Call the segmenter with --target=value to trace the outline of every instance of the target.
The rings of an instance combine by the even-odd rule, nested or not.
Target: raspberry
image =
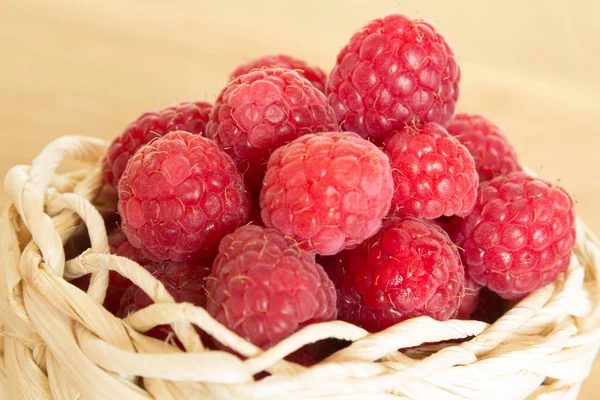
[[[355,246],[376,233],[389,210],[393,187],[391,171],[387,156],[373,144],[350,132],[331,132],[303,136],[274,152],[269,161],[260,200],[263,221],[267,226],[276,228],[297,240],[304,249],[324,255],[330,255]]]
[[[130,244],[121,228],[116,228],[108,238],[109,242],[110,252],[118,256],[125,257],[134,261],[144,267],[149,268],[150,261],[143,256],[140,251]],[[109,271],[109,284],[105,301],[103,306],[109,311],[114,314],[118,311],[121,299],[126,290],[132,285],[132,282],[115,271]]]
[[[155,138],[163,136],[169,132],[183,130],[192,133],[203,133],[212,108],[211,104],[204,102],[186,102],[171,106],[159,111],[150,111],[143,114],[136,120],[130,123],[122,134],[113,140],[103,160],[103,167],[104,181],[116,187],[126,167],[127,163],[137,150]]]
[[[171,294],[176,302],[187,302],[202,307],[206,307],[205,278],[209,276],[211,269],[211,261],[196,261],[188,260],[183,262],[177,262],[151,263],[148,268],[152,275],[164,285],[166,290]],[[129,314],[153,304],[152,299],[141,289],[135,285],[130,285],[123,295],[117,316],[124,318]],[[146,335],[165,341],[174,333],[169,325],[159,325],[147,332]],[[197,329],[205,344],[210,343],[209,335]]]
[[[519,164],[515,150],[501,130],[495,125],[484,117],[476,114],[458,113],[455,117],[453,121],[447,128],[448,132],[459,140],[468,150],[474,159],[480,181],[482,182],[490,180],[497,176],[517,171],[523,170]]]
[[[327,77],[323,70],[316,66],[312,66],[301,60],[284,54],[278,54],[274,55],[267,55],[238,66],[233,72],[231,76],[231,80],[257,69],[272,68],[282,68],[296,70],[300,75],[304,77],[315,87],[320,91],[324,92],[325,85]]]
[[[91,243],[86,224],[80,224],[71,235],[65,244],[64,248],[65,256],[67,260],[74,258],[82,254],[87,249],[91,248]],[[117,230],[120,223],[120,216],[115,212],[110,212],[103,216],[105,228],[108,235],[109,243],[110,245],[111,235],[115,230]]]
[[[131,245],[121,227],[117,227],[108,237],[108,242],[111,254],[114,254],[118,256],[125,257],[136,262],[141,265],[145,265],[151,262],[143,256],[140,251]]]
[[[476,307],[470,315],[469,319],[485,322],[492,324],[498,320],[505,312],[505,307],[503,299],[499,295],[485,287],[481,287],[478,293]]]
[[[299,364],[306,367],[314,365],[316,362],[314,358],[313,358],[308,350],[303,347],[292,353],[287,356],[285,360]]]
[[[352,342],[344,340],[329,338],[330,339],[325,339],[309,344],[305,346],[306,350],[312,358],[316,361],[321,361],[325,359],[338,351],[343,349],[349,346]]]
[[[336,64],[327,81],[326,94],[344,130],[358,132],[361,136],[384,139],[390,131],[409,125],[435,122],[445,126],[452,120],[459,92],[460,70],[455,60],[453,52],[444,38],[427,22],[420,20],[412,20],[402,14],[392,14],[382,18],[373,20],[356,33],[338,55]]]
[[[249,221],[255,225],[261,226],[265,226],[262,219],[260,205],[259,195],[254,194],[251,196],[252,200],[252,210],[251,214],[249,218]]]
[[[457,217],[442,217],[428,221],[440,227],[441,228],[450,235],[448,232],[449,232],[449,228],[451,223],[451,220]]]
[[[337,130],[337,121],[323,94],[295,71],[277,68],[254,71],[239,77],[229,83],[218,96],[207,127],[208,137],[212,139],[226,152],[230,155],[252,191],[259,192],[269,156],[273,150],[300,136],[309,133]]]
[[[465,274],[464,285],[464,294],[459,307],[456,319],[468,320],[476,309],[478,305],[479,299],[479,294],[481,286],[471,279],[468,274]]]
[[[392,135],[386,142],[385,150],[390,158],[394,183],[394,194],[391,200],[395,215],[421,217],[428,219],[454,215],[465,216],[472,210],[477,192],[478,180],[474,160],[465,148],[440,125],[433,123],[427,123],[421,129],[407,128]]]
[[[372,332],[379,331],[404,320],[417,316],[426,315],[438,320],[445,320],[456,316],[463,293],[464,268],[461,263],[458,252],[446,233],[439,227],[426,221],[410,217],[403,219],[392,217],[385,221],[380,232],[357,248],[345,251],[330,258],[324,265],[337,290],[339,318],[362,327]]]
[[[110,253],[119,256],[128,258],[136,262],[146,268],[150,262],[142,256],[140,252],[136,249],[128,242],[126,237],[121,228],[115,228],[108,238]],[[107,288],[106,296],[103,305],[109,312],[116,314],[119,308],[120,301],[128,287],[132,285],[131,281],[114,271],[109,271],[109,284]],[[90,281],[90,275],[85,275],[70,282],[82,290],[87,291]]]
[[[215,254],[220,239],[241,224],[245,223],[250,213],[250,201],[241,176],[230,158],[219,150],[215,143],[201,136],[176,131],[155,140],[144,147],[130,160],[119,184],[119,212],[122,217],[122,227],[132,245],[140,250],[145,257],[155,261],[184,261],[191,256],[209,257]]]
[[[209,295],[207,311],[220,322],[238,334],[259,347],[266,348],[274,344],[307,324],[335,319],[336,315],[335,298],[335,289],[321,266],[316,263],[313,256],[299,248],[297,244],[274,229],[264,228],[253,225],[247,225],[226,236],[219,245],[219,254],[213,263],[213,274],[207,280],[207,291]]]
[[[506,299],[517,299],[551,282],[568,267],[575,238],[575,217],[572,200],[565,190],[541,179],[532,177],[522,172],[514,172],[507,175],[499,177],[481,186],[473,212],[465,218],[454,221],[455,225],[451,231],[456,243],[462,250],[463,261],[468,273],[475,282],[488,288]]]

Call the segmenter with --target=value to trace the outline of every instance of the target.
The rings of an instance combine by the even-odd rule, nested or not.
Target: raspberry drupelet
[[[454,219],[450,231],[456,244],[462,249],[462,257],[469,276],[476,282],[487,287],[506,299],[519,299],[532,291],[548,284],[567,269],[575,241],[575,218],[573,201],[565,190],[544,180],[530,176],[523,172],[514,172],[505,176],[501,176],[483,184],[480,188],[474,210],[463,219]]]
[[[403,219],[392,217],[385,221],[380,232],[357,248],[339,253],[322,261],[325,268],[337,289],[339,319],[358,325],[372,332],[379,331],[404,320],[415,317],[425,315],[438,320],[446,320],[456,316],[463,296],[464,282],[464,269],[457,250],[445,232],[437,226],[427,221],[410,217]]]
[[[269,347],[307,324],[335,319],[337,313],[334,287],[321,266],[315,262],[314,256],[300,249],[297,244],[274,229],[264,228],[254,225],[247,225],[226,236],[220,243],[218,255],[213,264],[213,273],[207,280],[206,286],[208,294],[207,310],[210,314],[227,327],[257,346],[264,348]]]
[[[379,231],[382,219],[388,214],[393,188],[392,175],[388,157],[373,144],[354,133],[346,132],[330,132],[303,136],[274,152],[270,158],[260,199],[263,223],[267,226],[277,228],[283,233],[292,237],[306,250],[323,255],[332,255],[344,249],[356,246]]]
[[[397,13],[382,18],[374,19],[352,36],[349,43],[339,53],[336,64],[327,80],[326,93],[343,130],[354,131],[362,136],[382,140],[392,131],[408,125],[418,125],[428,122],[435,122],[445,126],[451,122],[459,92],[460,71],[451,48],[443,37],[426,21],[414,20]]]
[[[337,120],[323,93],[317,89],[307,80],[294,71],[280,68],[267,68],[242,75],[230,82],[221,92],[216,101],[207,126],[207,136],[215,141],[223,151],[230,155],[253,193],[259,193],[269,156],[277,148],[305,134],[327,131],[337,130]]]
[[[127,126],[122,134],[113,140],[103,160],[103,175],[106,182],[116,187],[126,167],[128,161],[140,148],[156,138],[163,136],[169,132],[181,130],[195,134],[204,133],[208,121],[212,105],[206,102],[186,102],[171,106],[159,111],[149,111],[143,114]]]
[[[130,160],[119,184],[119,212],[122,217],[122,228],[131,244],[140,250],[145,257],[155,261],[183,261],[191,257],[209,258],[215,256],[220,239],[246,222],[250,214],[250,200],[242,178],[229,156],[219,150],[215,143],[201,136],[179,131],[157,139],[144,147]]]

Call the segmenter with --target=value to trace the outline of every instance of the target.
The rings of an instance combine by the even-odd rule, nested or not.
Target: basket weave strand
[[[11,199],[0,219],[0,399],[178,399],[199,398],[222,399],[541,399],[576,398],[583,380],[587,376],[600,346],[600,292],[597,278],[600,261],[599,239],[578,219],[577,240],[568,271],[551,284],[529,295],[492,325],[476,321],[436,321],[424,316],[408,320],[374,334],[340,320],[308,326],[264,352],[215,321],[204,309],[185,303],[175,303],[162,284],[134,261],[108,254],[108,244],[102,214],[116,210],[115,199],[104,192],[99,164],[107,144],[99,139],[69,136],[52,141],[30,165],[13,167],[5,177],[5,188]],[[119,320],[102,307],[110,269],[118,272],[142,288],[156,303]],[[310,368],[283,359],[306,344],[328,338],[346,339],[353,343]],[[83,221],[92,246],[76,259],[66,260],[63,246]],[[142,333],[160,324],[170,324],[186,351],[146,336]],[[243,360],[226,352],[205,350],[194,325],[243,356]],[[86,294],[69,283],[71,279],[92,273],[92,280]],[[252,376],[266,370],[272,376],[255,382]]]

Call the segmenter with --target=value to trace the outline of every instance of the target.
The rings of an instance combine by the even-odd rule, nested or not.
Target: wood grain
[[[355,0],[285,2],[273,0],[254,1],[232,0],[218,2],[177,0],[173,1],[66,0],[42,2],[0,0],[0,139],[0,172],[3,176],[10,166],[29,162],[50,139],[69,133],[111,138],[119,133],[128,122],[145,110],[184,100],[213,100],[234,67],[241,62],[265,53],[288,52],[330,70],[338,50],[355,30],[371,18],[396,11],[430,20],[451,40],[463,72],[459,109],[484,113],[502,126],[520,153],[521,160],[549,180],[561,182],[576,198],[578,214],[596,230],[600,232],[600,214],[596,207],[600,194],[600,158],[595,154],[600,145],[600,131],[596,119],[600,113],[600,3],[592,0],[523,2],[518,0],[495,2],[413,0],[372,2]],[[581,399],[594,399],[599,388],[600,368],[599,364],[584,387]]]

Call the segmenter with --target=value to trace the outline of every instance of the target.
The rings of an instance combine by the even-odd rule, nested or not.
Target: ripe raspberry
[[[464,285],[465,290],[458,311],[456,318],[459,319],[466,320],[470,319],[471,316],[477,307],[479,300],[479,294],[481,286],[471,279],[468,274],[465,274]]]
[[[182,261],[192,256],[209,257],[215,254],[217,245],[221,238],[246,221],[250,213],[250,201],[242,179],[231,159],[219,150],[213,142],[201,136],[176,131],[155,140],[143,148],[130,160],[119,184],[119,212],[122,217],[122,227],[132,245],[140,250],[145,257],[157,261],[167,260]]]
[[[267,226],[276,228],[297,240],[304,249],[324,255],[330,255],[355,246],[376,233],[389,210],[393,187],[391,171],[387,156],[373,144],[350,132],[332,132],[302,136],[284,147],[277,149],[270,158],[260,199],[263,221]]]
[[[288,355],[285,359],[292,362],[308,367],[313,365],[317,362],[311,355],[307,348],[308,347],[303,347]]]
[[[252,201],[252,210],[251,214],[249,218],[249,222],[255,225],[261,226],[265,226],[262,219],[260,206],[259,193],[257,194],[253,193],[251,197]]]
[[[82,254],[86,250],[91,248],[91,243],[89,233],[85,224],[80,224],[75,230],[65,244],[64,248],[66,260],[74,258]],[[112,233],[117,230],[120,223],[120,216],[115,212],[111,212],[104,215],[103,216],[105,228],[108,235],[109,242],[110,242]]]
[[[207,135],[217,143],[221,149],[230,155],[252,191],[259,192],[270,153],[277,148],[302,135],[309,133],[337,130],[337,121],[324,95],[296,72],[285,69],[274,68],[254,71],[239,77],[229,83],[218,96],[207,127]]]
[[[108,237],[110,253],[119,256],[128,258],[147,268],[150,261],[144,258],[139,251],[132,246],[128,241],[121,228],[116,228]],[[107,288],[106,296],[103,305],[109,312],[116,314],[119,308],[120,301],[128,287],[132,285],[131,281],[114,271],[109,271],[109,284]],[[70,282],[82,290],[87,291],[90,281],[90,275],[85,275]]]
[[[441,228],[450,235],[448,232],[451,222],[452,218],[457,218],[455,217],[439,217],[439,218],[428,221],[440,227]]]
[[[300,75],[304,77],[315,87],[320,91],[324,92],[325,85],[327,77],[325,73],[322,69],[316,66],[312,66],[301,60],[284,54],[277,54],[275,55],[267,55],[238,66],[233,72],[231,76],[231,80],[257,69],[270,68],[282,68],[296,70]]]
[[[464,270],[457,250],[445,232],[437,226],[426,221],[410,217],[403,219],[393,217],[386,220],[380,232],[356,249],[348,250],[330,258],[324,267],[337,288],[339,318],[362,327],[372,332],[379,331],[404,320],[417,316],[426,315],[439,320],[445,320],[456,316],[463,293]]]
[[[103,160],[104,181],[116,187],[126,167],[127,163],[137,150],[155,138],[163,136],[169,132],[181,130],[192,133],[203,133],[212,108],[211,104],[204,102],[186,102],[171,106],[159,111],[150,111],[143,114],[136,120],[130,123],[122,134],[113,140]]]
[[[143,256],[139,250],[135,248],[130,244],[121,228],[116,228],[108,238],[109,242],[110,252],[118,256],[125,257],[134,261],[146,268],[150,268],[150,261]],[[109,271],[109,285],[107,289],[107,295],[103,306],[112,313],[115,314],[119,308],[120,302],[125,292],[132,284],[132,282],[115,271]]]
[[[140,251],[131,245],[121,227],[117,227],[108,237],[108,242],[111,254],[113,254],[130,259],[136,262],[141,265],[148,264],[150,261],[144,257]]]
[[[213,265],[213,274],[207,280],[208,301],[207,311],[220,322],[238,334],[259,347],[266,348],[276,343],[307,324],[335,319],[336,315],[335,298],[335,291],[331,282],[320,265],[316,264],[313,256],[302,250],[293,242],[274,229],[263,228],[253,225],[247,225],[226,236],[219,245],[219,253]]]
[[[352,342],[344,340],[329,338],[330,339],[325,339],[309,344],[305,346],[306,350],[309,354],[315,361],[319,362],[325,359],[338,351],[343,349],[349,346]]]
[[[427,123],[421,129],[407,128],[392,135],[386,142],[385,150],[390,158],[394,183],[394,194],[392,200],[393,211],[396,215],[422,217],[428,219],[454,215],[465,216],[472,210],[477,192],[478,180],[474,160],[465,148],[440,125],[433,123]]]
[[[171,294],[176,302],[188,302],[201,307],[206,307],[205,278],[209,276],[211,271],[211,261],[200,261],[188,260],[183,262],[177,262],[151,263],[148,268],[152,275],[164,285],[166,290]],[[130,285],[123,295],[117,316],[124,318],[129,314],[153,304],[152,299],[138,286]],[[169,325],[159,325],[147,332],[146,335],[165,341],[174,333]],[[209,336],[198,329],[204,343],[210,343]]]
[[[451,49],[445,39],[427,22],[420,20],[412,20],[402,14],[392,14],[385,17],[373,20],[356,33],[338,55],[336,64],[329,77],[326,87],[326,94],[343,129],[356,132],[365,137],[384,139],[390,131],[409,125],[435,122],[445,126],[452,120],[459,92],[460,71]]]
[[[451,231],[458,246],[464,250],[462,256],[469,275],[474,281],[487,287],[506,299],[517,299],[551,282],[568,267],[575,238],[575,218],[572,200],[565,190],[541,179],[532,177],[522,172],[514,172],[495,179],[482,185],[473,212],[462,220],[457,219],[454,223],[458,224]]]
[[[502,131],[495,125],[484,117],[476,114],[458,113],[455,117],[453,121],[447,128],[448,132],[459,140],[468,150],[474,159],[480,181],[482,182],[490,180],[497,176],[506,174],[515,171],[521,171],[522,169],[518,161],[516,152]]]
[[[481,287],[478,294],[476,307],[468,319],[485,322],[492,325],[495,322],[508,310],[505,306],[504,301],[499,295],[485,287]]]

